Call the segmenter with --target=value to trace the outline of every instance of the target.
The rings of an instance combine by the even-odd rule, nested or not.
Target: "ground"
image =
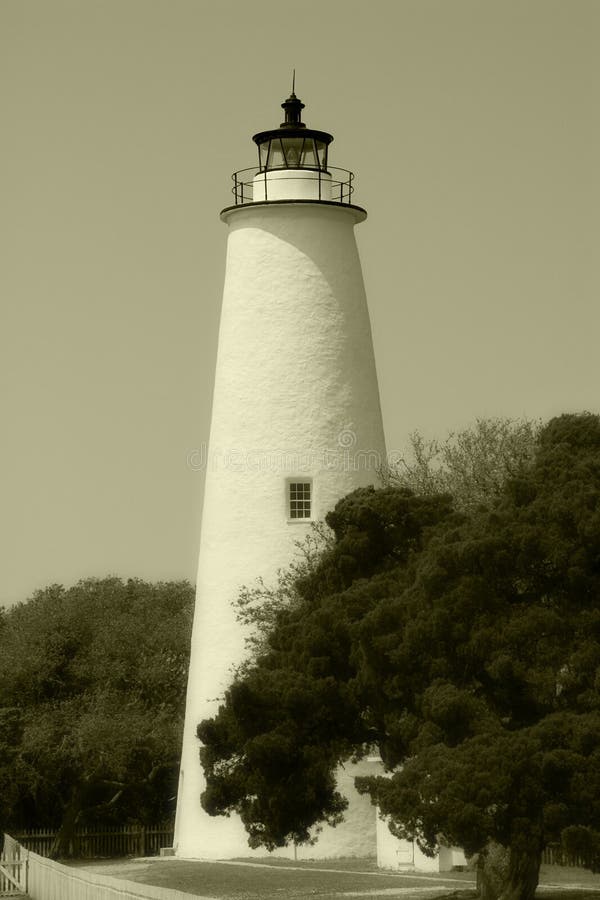
[[[155,858],[145,859],[76,863],[91,870],[115,877],[153,885],[165,886],[205,898],[224,900],[335,900],[358,898],[369,900],[428,900],[470,900],[475,896],[473,872],[454,872],[441,875],[417,875],[378,870],[373,860],[343,860],[293,863],[286,860],[266,861],[262,863],[245,861],[205,862]],[[571,869],[554,866],[544,866],[537,896],[551,900],[600,900],[600,877],[581,869]]]

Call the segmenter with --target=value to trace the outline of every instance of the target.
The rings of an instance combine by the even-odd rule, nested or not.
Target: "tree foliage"
[[[236,810],[245,822],[252,844],[270,847],[308,839],[312,822],[337,821],[345,803],[336,790],[333,770],[343,760],[377,746],[387,769],[386,776],[360,779],[359,788],[369,793],[397,835],[416,839],[425,852],[434,853],[439,840],[485,858],[494,844],[508,849],[508,868],[499,896],[504,900],[530,900],[536,889],[542,847],[561,838],[589,849],[590,865],[598,858],[600,822],[600,419],[585,413],[555,418],[539,432],[529,465],[524,462],[482,509],[456,511],[449,495],[418,495],[405,488],[360,489],[341,501],[327,518],[336,538],[312,573],[296,585],[300,599],[277,615],[265,648],[233,684],[217,716],[198,727],[208,784],[202,803],[214,815]]]
[[[541,422],[503,418],[479,418],[473,426],[452,432],[443,441],[426,439],[418,432],[411,433],[409,450],[396,461],[385,466],[382,473],[384,485],[408,488],[418,494],[450,493],[457,509],[473,511],[480,505],[486,505],[500,496],[507,479],[518,477],[531,463]]]
[[[187,582],[149,584],[140,580],[101,579],[87,579],[68,589],[56,584],[37,592],[32,599],[6,610],[1,620],[0,695],[0,800],[3,818],[11,827],[58,826],[60,830],[55,853],[64,856],[74,852],[74,829],[79,822],[150,821],[170,813],[176,785],[183,717],[193,597],[193,589]]]

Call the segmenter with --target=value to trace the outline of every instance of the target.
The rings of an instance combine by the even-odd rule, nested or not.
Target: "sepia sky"
[[[231,172],[256,164],[252,133],[279,125],[293,67],[307,125],[334,133],[330,162],[356,172],[356,200],[370,215],[357,232],[371,314],[388,451],[401,451],[413,430],[440,437],[483,416],[547,418],[562,411],[600,410],[599,179],[600,4],[595,0],[315,0],[249,3],[209,0],[3,0],[0,4],[0,150],[2,462],[0,602],[12,604],[51,582],[70,584],[80,577],[114,575],[195,579],[203,478],[186,460],[207,440],[227,230],[218,212],[230,203]]]

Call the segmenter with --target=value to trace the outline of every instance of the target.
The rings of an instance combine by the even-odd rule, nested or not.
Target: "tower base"
[[[321,860],[348,857],[375,857],[377,853],[377,811],[367,795],[360,795],[354,786],[354,780],[357,776],[374,775],[382,768],[379,759],[367,759],[356,763],[348,763],[338,769],[337,784],[341,794],[348,799],[349,805],[344,816],[344,821],[335,827],[324,825],[321,831],[315,830],[316,843],[311,845],[292,845],[270,852],[263,848],[253,849],[248,846],[248,836],[238,817],[213,817],[203,814],[202,831],[191,835],[189,830],[184,831],[184,839],[177,842],[174,852],[178,858],[193,859],[277,858],[296,860],[316,859]]]

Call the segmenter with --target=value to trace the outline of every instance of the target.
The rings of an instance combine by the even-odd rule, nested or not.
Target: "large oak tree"
[[[336,538],[317,564],[297,580],[295,600],[282,608],[252,664],[240,671],[216,717],[198,726],[208,786],[201,802],[212,815],[237,810],[246,826],[251,844],[271,847],[308,839],[312,823],[338,821],[346,804],[336,789],[334,773],[339,762],[377,746],[387,769],[385,776],[361,780],[359,787],[374,798],[396,835],[416,839],[424,851],[433,853],[439,841],[462,846],[484,863],[492,845],[507,848],[507,873],[498,891],[481,879],[481,895],[509,900],[530,900],[535,893],[543,847],[564,837],[587,851],[594,866],[600,841],[600,421],[597,415],[559,416],[540,431],[531,462],[506,482],[493,502],[456,513],[449,495],[420,496],[402,488],[360,489],[341,501],[327,518]]]

